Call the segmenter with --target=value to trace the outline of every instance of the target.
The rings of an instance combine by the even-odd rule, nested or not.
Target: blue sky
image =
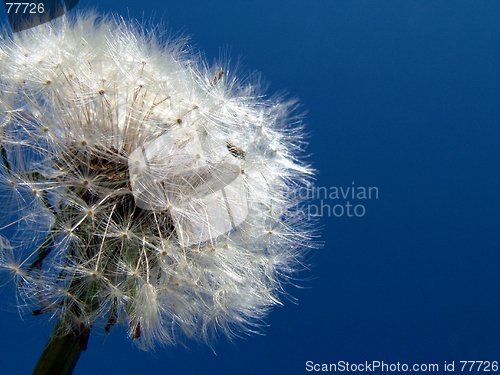
[[[500,213],[500,126],[500,3],[491,1],[332,0],[304,1],[138,1],[104,2],[80,0],[79,8],[93,7],[102,12],[114,12],[129,18],[163,21],[171,32],[192,35],[192,42],[211,62],[225,52],[236,62],[239,58],[245,71],[260,71],[270,85],[269,94],[284,90],[300,100],[308,123],[310,160],[318,171],[316,185],[331,191],[336,187],[377,187],[379,199],[315,199],[310,203],[324,208],[321,219],[323,248],[310,254],[311,270],[299,274],[298,288],[290,287],[286,290],[298,300],[297,305],[287,300],[270,314],[265,335],[237,339],[232,343],[222,338],[212,349],[193,343],[187,348],[159,348],[153,353],[140,352],[126,337],[124,329],[116,329],[106,339],[103,333],[93,332],[88,348],[78,363],[75,374],[147,374],[151,373],[214,374],[306,374],[306,362],[323,363],[381,361],[386,363],[429,364],[455,361],[455,370],[460,370],[460,360],[500,361]],[[23,323],[13,307],[5,306],[0,310],[2,374],[30,374],[52,329],[43,318],[26,316]],[[365,207],[363,217],[329,214],[327,208],[349,203]]]

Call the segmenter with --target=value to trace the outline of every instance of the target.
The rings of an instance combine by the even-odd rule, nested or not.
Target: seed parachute
[[[314,171],[300,160],[304,144],[301,117],[293,115],[297,103],[278,97],[264,97],[257,78],[238,79],[227,63],[216,63],[212,68],[181,39],[171,39],[156,28],[150,30],[122,19],[87,13],[67,17],[0,39],[0,153],[2,216],[0,251],[0,266],[13,276],[20,307],[58,319],[60,331],[75,334],[84,349],[91,329],[100,325],[108,332],[117,324],[126,324],[130,336],[144,350],[159,344],[175,344],[183,335],[208,342],[219,333],[229,336],[258,329],[271,306],[278,304],[283,285],[301,267],[305,252],[313,246],[311,224],[304,220],[298,189],[309,184]]]

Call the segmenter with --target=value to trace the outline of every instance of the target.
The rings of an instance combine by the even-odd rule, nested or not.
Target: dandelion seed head
[[[271,307],[280,303],[279,297],[288,278],[301,268],[305,252],[313,246],[311,226],[304,219],[297,190],[311,179],[313,170],[300,160],[303,144],[301,119],[292,115],[297,103],[279,97],[265,98],[257,79],[239,80],[226,63],[211,67],[187,47],[184,39],[167,39],[156,29],[149,31],[121,19],[88,13],[64,18],[3,38],[0,45],[0,177],[2,199],[7,202],[0,240],[0,267],[14,274],[26,305],[38,314],[47,312],[66,324],[74,333],[101,324],[108,333],[116,323],[124,323],[140,348],[149,349],[158,344],[175,344],[182,335],[208,342],[221,333],[229,337],[258,330]]]

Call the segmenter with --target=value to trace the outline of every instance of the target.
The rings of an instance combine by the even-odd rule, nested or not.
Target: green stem
[[[75,332],[63,333],[63,323],[58,322],[34,370],[32,375],[71,375],[74,369],[82,351],[86,350],[87,342],[91,330],[87,328],[83,328],[78,335]]]

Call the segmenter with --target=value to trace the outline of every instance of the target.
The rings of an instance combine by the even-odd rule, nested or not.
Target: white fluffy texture
[[[282,282],[300,268],[304,250],[312,246],[310,231],[299,208],[298,189],[309,181],[312,170],[297,159],[302,147],[300,118],[289,117],[295,103],[263,98],[257,80],[238,81],[224,66],[210,67],[186,47],[185,40],[172,40],[113,18],[100,19],[94,14],[83,14],[70,21],[63,17],[50,24],[43,25],[0,40],[0,105],[2,190],[6,221],[0,243],[0,265],[14,274],[20,289],[20,303],[39,313],[48,312],[68,323],[68,328],[78,333],[82,326],[104,325],[108,331],[116,322],[124,322],[142,349],[176,342],[181,332],[208,342],[219,330],[230,336],[259,327],[270,306],[277,304]]]

